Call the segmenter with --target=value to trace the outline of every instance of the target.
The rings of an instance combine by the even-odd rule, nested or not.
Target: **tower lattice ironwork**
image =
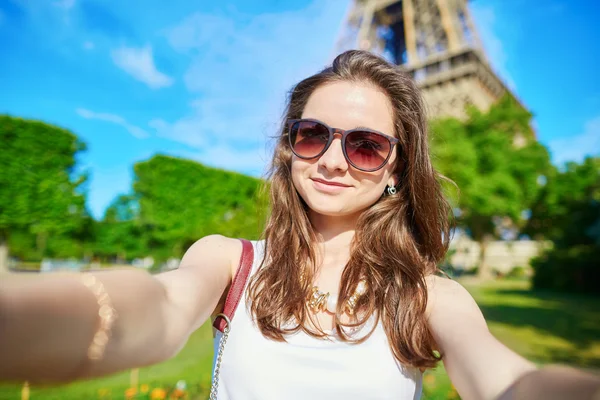
[[[338,52],[352,48],[359,48],[372,51],[382,55],[410,73],[422,90],[431,117],[452,116],[461,118],[465,116],[465,107],[471,104],[482,110],[486,110],[494,102],[507,92],[514,96],[506,86],[491,69],[486,57],[467,5],[467,0],[354,0],[349,11],[336,47]]]

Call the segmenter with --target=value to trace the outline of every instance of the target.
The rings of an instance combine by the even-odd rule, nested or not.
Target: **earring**
[[[387,194],[391,196],[391,195],[395,195],[397,192],[396,187],[394,186],[387,186],[386,191]]]

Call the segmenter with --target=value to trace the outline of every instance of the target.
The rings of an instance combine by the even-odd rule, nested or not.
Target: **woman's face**
[[[349,165],[343,154],[340,135],[336,135],[331,145],[321,157],[308,160],[298,158],[294,155],[292,159],[292,180],[297,190],[310,209],[312,214],[334,217],[345,216],[356,216],[376,202],[382,195],[387,185],[393,185],[397,183],[393,174],[396,157],[396,147],[384,168],[371,172],[363,172]],[[302,114],[302,118],[309,118],[321,121],[333,128],[347,130],[359,128],[367,128],[395,137],[391,103],[385,94],[373,86],[366,84],[341,81],[327,84],[316,89],[310,97]],[[344,186],[334,186],[326,182],[334,182]]]

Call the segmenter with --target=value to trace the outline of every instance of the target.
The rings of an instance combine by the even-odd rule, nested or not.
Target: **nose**
[[[348,164],[343,154],[341,138],[341,133],[334,133],[334,138],[331,144],[324,154],[319,158],[318,165],[330,171],[334,171],[336,170],[344,172],[348,169]]]

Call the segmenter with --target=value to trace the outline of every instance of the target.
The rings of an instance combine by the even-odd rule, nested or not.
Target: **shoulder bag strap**
[[[217,315],[213,324],[214,327],[223,333],[220,339],[214,367],[209,400],[217,400],[221,362],[225,345],[228,337],[231,326],[231,320],[243,294],[245,286],[253,264],[254,253],[252,243],[244,239],[240,239],[243,247],[239,266],[227,295],[223,312]]]
[[[217,315],[214,321],[213,326],[219,331],[224,332],[225,328],[229,328],[237,307],[243,294],[252,267],[254,256],[254,252],[252,243],[245,239],[240,239],[243,247],[238,269],[227,295],[224,307],[223,312]]]

